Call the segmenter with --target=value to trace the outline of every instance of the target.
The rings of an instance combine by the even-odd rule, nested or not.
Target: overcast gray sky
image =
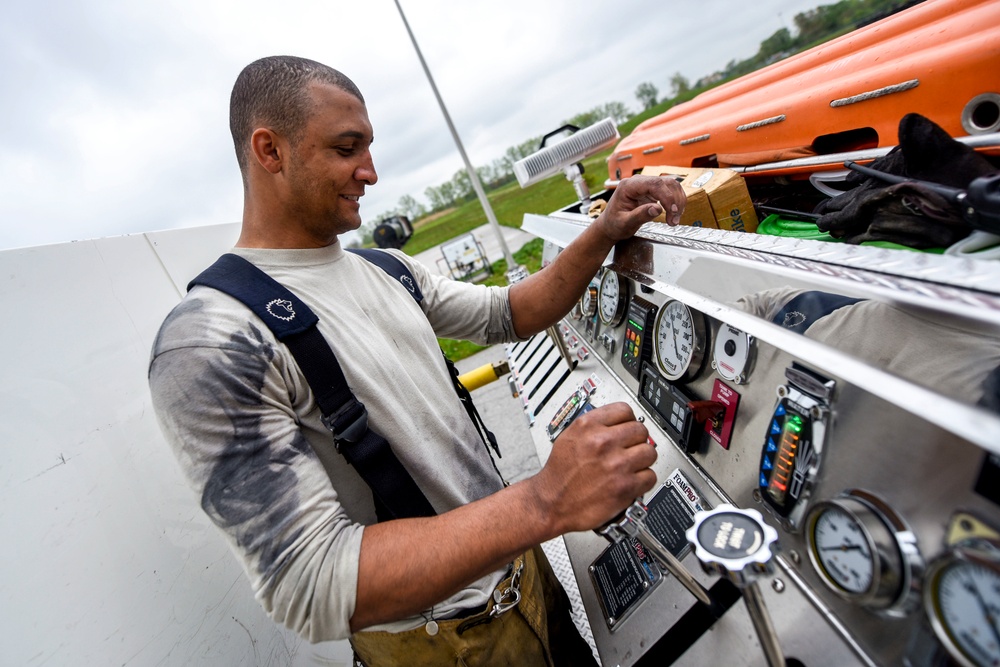
[[[380,179],[362,201],[362,217],[367,220],[391,208],[407,193],[424,202],[423,190],[446,181],[463,166],[392,0],[340,1],[174,0],[146,3],[123,0],[6,2],[0,29],[0,121],[7,135],[4,159],[0,163],[0,249],[240,220],[242,190],[228,128],[228,98],[233,81],[244,65],[264,55],[291,54],[317,59],[350,75],[364,93],[377,138],[372,150]],[[568,117],[613,100],[637,110],[636,87],[646,80],[667,93],[671,76],[678,71],[693,80],[755,53],[761,40],[822,0],[785,0],[672,2],[668,0],[482,1],[400,0],[474,165],[489,164],[510,146],[557,128]]]

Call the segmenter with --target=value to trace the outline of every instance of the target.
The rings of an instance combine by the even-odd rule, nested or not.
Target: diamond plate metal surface
[[[645,225],[637,235],[664,243],[756,261],[786,266],[805,271],[833,275],[863,283],[874,282],[903,291],[920,289],[910,281],[927,281],[940,286],[933,296],[964,301],[970,298],[963,290],[973,289],[1000,295],[1000,263],[977,260],[969,258],[939,255],[884,248],[878,248],[732,232],[724,230],[680,226],[663,230],[662,225]],[[972,296],[976,305],[997,308],[997,300],[987,295]],[[951,291],[947,286],[960,288]]]
[[[588,643],[598,664],[602,665],[598,652],[595,640],[585,611],[580,592],[563,538],[559,537],[541,544],[554,572],[568,595],[572,608],[572,619],[581,635]]]

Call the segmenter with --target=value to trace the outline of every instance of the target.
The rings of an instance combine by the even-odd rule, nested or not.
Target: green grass
[[[520,229],[525,213],[546,214],[564,208],[576,200],[575,189],[562,173],[557,175],[523,189],[515,181],[489,192],[487,196],[499,224]],[[402,250],[412,256],[485,224],[487,220],[478,199],[474,198],[444,212],[414,222],[414,233]],[[612,150],[608,150],[583,160],[584,176],[592,194],[604,190],[604,182],[608,177],[607,159]],[[695,96],[700,90],[694,90],[677,99],[665,101],[635,116],[620,127],[621,136],[627,136],[642,121],[659,114],[672,106]],[[540,268],[542,247],[542,239],[535,239],[513,254],[515,262],[526,267],[532,274]],[[442,349],[453,362],[463,359],[486,348],[467,341],[439,339]],[[492,263],[493,274],[481,282],[485,285],[506,285],[507,264],[505,258]]]
[[[500,226],[520,228],[525,213],[546,214],[565,207],[577,199],[571,183],[561,173],[523,189],[515,181],[486,194]],[[474,198],[440,214],[419,220],[414,223],[414,233],[402,250],[412,256],[488,223],[478,199]],[[585,179],[592,192],[603,190],[607,172],[606,159],[610,151],[584,159]]]
[[[446,356],[453,362],[457,362],[468,357],[473,355],[487,348],[469,341],[438,338],[438,342]]]

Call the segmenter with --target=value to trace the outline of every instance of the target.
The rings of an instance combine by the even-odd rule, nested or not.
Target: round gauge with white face
[[[616,327],[623,321],[628,300],[627,283],[621,280],[617,273],[609,269],[605,271],[601,281],[598,293],[598,313],[601,321],[607,326]]]
[[[739,384],[746,382],[752,370],[755,357],[756,346],[755,339],[747,334],[723,322],[715,336],[715,342],[713,352],[712,367],[726,380]]]
[[[598,290],[593,285],[589,285],[579,300],[579,304],[582,315],[585,318],[592,318],[596,311],[598,302],[597,293]]]
[[[872,494],[859,490],[851,490],[834,499],[817,502],[810,511],[806,523],[806,535],[811,563],[825,585],[841,597],[868,608],[890,615],[900,615],[913,609],[918,601],[912,590],[911,583],[919,578],[923,565],[913,534],[903,521],[888,505]]]
[[[924,588],[924,604],[937,638],[956,662],[964,667],[990,667],[1000,664],[1000,554],[995,543],[979,540],[957,548],[931,567]]]
[[[706,329],[704,316],[699,312],[693,311],[680,301],[670,300],[658,312],[654,327],[654,347],[656,360],[660,370],[668,380],[679,381],[687,381],[696,376],[703,362],[706,344]]]
[[[832,504],[820,513],[812,526],[810,541],[819,571],[826,581],[847,595],[863,595],[871,589],[877,568],[874,546],[862,523],[847,510]]]

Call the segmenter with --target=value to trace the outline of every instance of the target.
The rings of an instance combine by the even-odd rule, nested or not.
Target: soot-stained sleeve
[[[201,507],[225,536],[240,561],[263,608],[274,619],[312,642],[347,638],[355,603],[362,527],[347,517],[325,470],[300,429],[280,362],[278,344],[249,321],[215,347],[193,346],[170,336],[191,328],[169,318],[157,340],[148,377],[157,418],[191,485],[200,496]]]
[[[489,345],[522,340],[514,331],[509,298],[509,287],[483,286],[453,280],[430,272],[426,267],[399,251],[390,251],[401,259],[410,269],[420,286],[424,299],[421,305],[436,335],[442,337],[469,340],[482,345]]]

